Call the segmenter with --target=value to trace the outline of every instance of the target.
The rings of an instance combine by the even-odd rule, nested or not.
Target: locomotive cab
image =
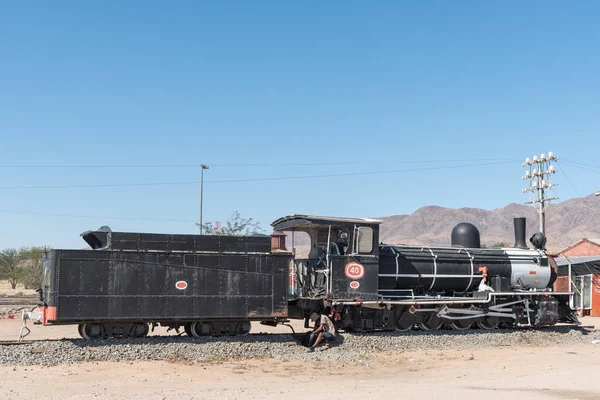
[[[294,251],[295,256],[290,271],[290,298],[302,300],[341,299],[359,301],[378,299],[378,273],[379,253],[378,242],[380,221],[371,219],[325,217],[301,215],[293,215],[277,219],[272,225],[275,230],[285,232],[292,237],[292,246],[305,251]],[[301,239],[297,243],[298,232],[304,232],[304,238],[308,238],[309,243]]]

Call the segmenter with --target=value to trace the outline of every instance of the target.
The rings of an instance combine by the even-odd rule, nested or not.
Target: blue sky
[[[565,2],[395,1],[267,2],[136,1],[74,2],[59,1],[26,6],[18,2],[2,2],[0,12],[0,247],[30,245],[81,248],[80,232],[108,224],[113,230],[182,233],[194,233],[199,209],[199,163],[211,165],[205,176],[204,220],[225,220],[234,209],[262,222],[264,227],[279,216],[295,213],[354,216],[380,216],[409,213],[425,205],[492,208],[523,201],[520,159],[551,150],[565,160],[600,165],[598,154],[600,119],[599,2]],[[562,200],[600,190],[599,172],[558,164],[573,182],[573,188],[560,171],[554,178]],[[13,187],[152,183],[193,182],[175,185],[17,189]],[[213,181],[339,174],[335,177],[218,183]]]

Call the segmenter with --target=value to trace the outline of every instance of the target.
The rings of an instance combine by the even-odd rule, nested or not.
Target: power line
[[[557,204],[559,204],[570,218],[572,223],[578,227],[579,227],[579,225],[575,219],[575,218],[571,212],[563,203],[564,202],[561,202]],[[559,197],[559,196],[554,188],[551,188],[551,190],[558,199]],[[583,231],[584,230],[579,230],[579,234],[580,233],[582,238],[586,236]]]
[[[75,218],[96,219],[123,220],[140,221],[170,222],[184,222],[197,223],[193,220],[180,219],[166,218],[144,217],[126,217],[104,216],[79,215],[67,214],[44,213],[34,212],[28,212],[8,210],[0,210],[0,213],[8,214],[42,216]]]
[[[315,166],[338,165],[383,165],[406,164],[421,164],[444,163],[471,162],[496,162],[498,161],[513,162],[518,159],[512,158],[487,158],[485,159],[446,159],[416,160],[388,161],[384,162],[380,161],[361,161],[339,162],[318,162],[296,163],[262,163],[240,164],[210,164],[211,166],[220,167],[260,167],[283,166]]]
[[[427,167],[404,169],[387,170],[366,172],[342,173],[331,174],[311,175],[284,177],[253,178],[206,181],[212,183],[226,183],[245,182],[262,181],[285,180],[305,179],[338,177],[349,176],[381,175],[385,174],[407,172],[413,172],[445,169],[464,168],[469,167],[512,163],[512,161],[508,162],[493,162],[482,164],[469,164],[445,166]]]
[[[467,164],[403,169],[363,172],[311,175],[279,177],[247,178],[205,181],[204,183],[236,183],[249,182],[270,181],[293,180],[355,176],[381,175],[395,173],[425,171],[434,170],[463,168],[512,163],[512,161],[500,161],[480,164]],[[117,184],[89,184],[57,185],[42,185],[20,186],[1,186],[0,190],[31,189],[55,189],[78,188],[95,188],[118,187],[155,186],[178,185],[198,185],[201,181],[182,181],[178,182],[133,183]]]
[[[578,165],[578,163],[568,162],[564,162],[563,160],[563,163],[580,169],[597,173],[600,173],[600,169],[592,169],[598,167],[589,167],[581,165]]]
[[[223,164],[203,163],[212,167],[254,167],[309,166],[346,165],[378,165],[428,163],[426,164],[437,163],[466,162],[500,161],[513,162],[518,160],[513,158],[487,158],[485,159],[453,159],[411,160],[383,162],[379,161],[324,162],[286,163],[251,163]],[[22,168],[26,169],[47,168],[49,169],[54,168],[78,168],[76,169],[91,168],[96,169],[107,168],[116,169],[121,168],[125,169],[144,168],[199,168],[203,164],[165,164],[113,165],[108,164],[96,165],[0,165],[0,168]]]
[[[577,161],[563,160],[560,162],[565,162],[569,164],[573,164],[580,165],[597,169],[600,169],[600,165],[597,165],[586,163],[581,162]]]
[[[0,187],[0,190],[25,189],[56,189],[79,188],[93,188],[116,187],[125,187],[148,186],[155,186],[178,185],[189,185],[193,184],[196,185],[200,183],[199,181],[189,181],[185,182],[168,182],[146,183],[137,183],[115,184],[92,184],[70,185],[43,185],[21,186],[8,186]]]
[[[195,223],[198,222],[194,220],[167,218],[145,217],[131,217],[109,216],[78,215],[70,214],[44,213],[7,210],[0,210],[0,213],[18,215],[26,215],[50,217],[85,219],[113,220],[134,221],[157,222],[174,222]],[[556,237],[549,233],[548,237],[558,239],[558,242],[569,245],[570,243],[564,241],[564,237]],[[269,226],[271,222],[265,221],[256,221],[262,224]],[[409,239],[413,240],[417,238],[414,237],[403,237],[399,239]]]
[[[571,180],[564,171],[564,168],[561,168],[560,170],[574,190],[581,200],[583,200],[584,204],[589,208],[594,215],[600,219],[600,216],[596,211],[579,192]]]

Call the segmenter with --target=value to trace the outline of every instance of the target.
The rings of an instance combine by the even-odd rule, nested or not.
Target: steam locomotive
[[[444,326],[462,331],[476,326],[482,329],[494,329],[500,325],[509,327],[554,325],[559,322],[578,322],[568,303],[571,293],[551,291],[556,275],[554,262],[544,253],[545,238],[539,233],[532,237],[533,249],[527,248],[525,241],[525,218],[515,218],[516,242],[514,248],[481,248],[478,228],[468,223],[458,224],[451,233],[451,247],[441,247],[379,244],[380,220],[369,219],[292,215],[273,221],[274,235],[268,236],[177,235],[113,232],[107,227],[81,234],[91,250],[52,250],[45,255],[39,314],[27,316],[45,325],[77,324],[82,338],[142,337],[158,325],[184,331],[192,337],[244,334],[250,331],[251,321],[274,325],[304,318],[306,326],[311,312],[329,313],[340,330],[364,332],[379,330],[440,329]],[[294,240],[299,231],[310,239],[308,254],[302,258],[287,250],[285,238]]]

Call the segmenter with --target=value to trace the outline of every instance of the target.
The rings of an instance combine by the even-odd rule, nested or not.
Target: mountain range
[[[467,222],[474,224],[480,231],[482,244],[490,246],[500,242],[514,245],[514,236],[513,217],[527,217],[527,242],[532,234],[539,231],[539,216],[535,208],[531,206],[512,203],[504,207],[491,210],[472,208],[464,208],[456,209],[437,206],[425,206],[408,215],[396,215],[377,218],[383,221],[380,234],[380,242],[392,244],[410,244],[449,245],[451,231],[458,223]],[[575,198],[562,202],[548,205],[546,212],[546,225],[547,247],[549,251],[559,251],[584,238],[600,242],[600,197],[592,195],[582,198]]]

